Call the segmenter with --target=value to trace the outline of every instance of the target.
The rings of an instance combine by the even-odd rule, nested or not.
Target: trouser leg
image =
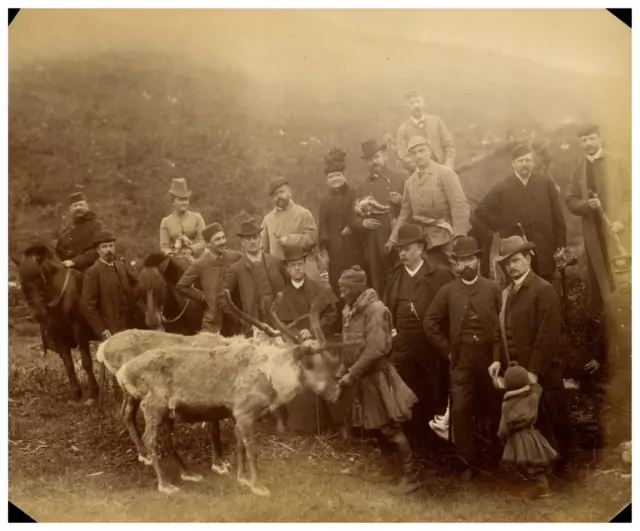
[[[473,466],[476,460],[474,448],[474,413],[475,381],[473,367],[463,366],[458,365],[452,370],[451,377],[451,411],[452,433],[455,444],[459,456],[468,466]]]

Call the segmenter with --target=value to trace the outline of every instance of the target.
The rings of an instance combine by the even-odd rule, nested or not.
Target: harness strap
[[[60,293],[59,294],[54,300],[48,303],[48,307],[52,308],[58,305],[61,301],[65,293],[68,286],[71,275],[71,269],[67,269],[67,271],[64,283]]]
[[[162,320],[163,322],[168,324],[172,324],[178,321],[185,314],[186,310],[189,305],[192,299],[188,299],[185,305],[181,311],[178,316],[173,319],[168,319],[163,316],[165,315],[162,315]]]

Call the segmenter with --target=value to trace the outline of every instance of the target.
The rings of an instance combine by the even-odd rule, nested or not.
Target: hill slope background
[[[261,217],[271,208],[265,194],[267,182],[279,173],[290,178],[296,200],[316,213],[325,187],[321,158],[336,145],[347,152],[348,179],[356,185],[364,175],[360,143],[370,137],[394,136],[405,116],[401,96],[407,88],[418,87],[423,91],[429,111],[441,116],[455,135],[459,164],[500,146],[500,139],[537,132],[540,137],[553,132],[554,143],[570,143],[570,151],[558,152],[562,161],[559,180],[564,187],[569,159],[576,155],[576,138],[558,128],[563,121],[600,121],[606,138],[619,154],[630,152],[630,81],[558,70],[532,62],[475,50],[383,38],[312,23],[302,24],[306,13],[246,12],[240,27],[235,14],[221,11],[188,23],[175,18],[147,24],[139,13],[118,21],[118,39],[110,38],[109,15],[101,16],[101,26],[88,23],[75,31],[85,32],[83,42],[54,38],[53,28],[38,28],[40,46],[35,46],[15,22],[10,29],[9,118],[9,212],[10,252],[15,255],[34,237],[56,238],[66,213],[66,196],[78,186],[84,189],[107,226],[114,230],[127,254],[138,256],[156,249],[160,219],[170,211],[167,193],[172,177],[185,177],[193,191],[192,209],[202,213],[206,222],[218,221],[233,226],[245,212]],[[494,162],[460,176],[466,189],[477,196],[510,169],[506,159],[503,170]],[[498,139],[497,145],[480,145],[487,132]]]

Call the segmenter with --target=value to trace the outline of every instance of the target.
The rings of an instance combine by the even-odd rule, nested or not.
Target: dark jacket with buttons
[[[81,217],[73,219],[63,230],[56,246],[56,253],[61,261],[71,260],[75,263],[75,268],[84,272],[95,262],[98,257],[98,253],[93,243],[96,236],[102,229],[102,223],[93,212],[89,211]]]
[[[501,306],[501,290],[498,283],[478,275],[477,281],[469,286],[465,285],[461,279],[457,279],[444,286],[438,293],[429,308],[423,321],[425,332],[430,342],[436,346],[444,356],[452,353],[452,365],[454,366],[459,349],[463,321],[468,305],[471,305],[483,325],[485,336],[492,339],[493,347],[493,361],[501,361],[501,341],[499,317]]]

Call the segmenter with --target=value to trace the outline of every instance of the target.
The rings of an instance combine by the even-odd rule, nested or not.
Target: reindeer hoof
[[[158,487],[159,492],[161,492],[165,494],[173,494],[179,491],[180,489],[176,486],[168,483],[166,484],[159,484]]]
[[[267,487],[259,485],[255,485],[250,487],[252,492],[256,495],[264,497],[268,497],[272,495],[270,491]]]
[[[138,455],[138,461],[142,463],[147,466],[151,466],[152,464],[152,462],[150,458],[140,455]]]
[[[198,482],[202,482],[204,479],[202,475],[198,474],[181,473],[181,478],[183,481]]]
[[[228,475],[230,466],[228,462],[223,462],[220,464],[213,463],[211,468],[213,472],[219,475]]]

